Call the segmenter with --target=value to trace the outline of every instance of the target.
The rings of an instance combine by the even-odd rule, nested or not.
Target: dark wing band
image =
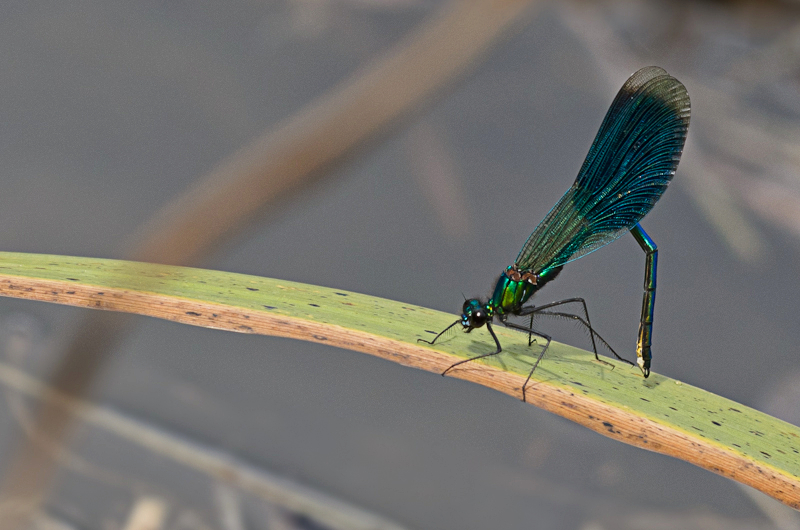
[[[690,100],[685,87],[660,67],[645,67],[633,74],[622,87],[610,107],[577,177],[575,182],[529,237],[516,260],[518,269],[540,273],[579,258],[615,240],[639,222],[652,208],[661,196],[674,175],[682,153],[690,118]]]

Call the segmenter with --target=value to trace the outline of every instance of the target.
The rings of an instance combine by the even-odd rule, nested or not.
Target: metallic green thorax
[[[489,317],[517,312],[531,296],[548,282],[555,278],[561,270],[561,267],[554,268],[537,275],[529,272],[523,272],[513,265],[506,268],[499,278],[492,296],[486,305],[486,310]]]

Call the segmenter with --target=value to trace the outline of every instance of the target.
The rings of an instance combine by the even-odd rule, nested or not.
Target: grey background
[[[685,529],[735,521],[751,527],[769,527],[769,522],[736,484],[677,460],[619,444],[538,409],[479,386],[410,369],[358,353],[283,339],[217,332],[142,318],[136,331],[119,347],[96,389],[99,402],[415,528],[660,528],[663,521],[682,521]],[[117,256],[120,241],[224,157],[296,111],[386,49],[438,7],[435,2],[18,2],[0,7],[0,245],[2,250],[105,257]],[[556,9],[544,8],[529,26],[494,51],[484,65],[410,126],[281,208],[206,262],[205,267],[319,284],[456,312],[464,295],[487,296],[498,273],[513,260],[525,238],[571,183],[622,77],[611,86],[585,46],[563,25]],[[770,253],[754,265],[737,259],[695,205],[680,169],[674,183],[643,224],[660,248],[659,285],[654,341],[654,370],[760,409],[797,380],[796,329],[800,304],[798,239],[773,226],[759,223]],[[209,480],[84,425],[75,436],[72,450],[121,478],[116,483],[68,470],[61,473],[46,510],[78,528],[106,528],[122,521],[133,498],[147,490],[169,499],[171,528],[192,520],[221,529]],[[577,295],[587,299],[594,324],[608,341],[632,357],[640,309],[644,256],[632,238],[628,237],[568,266],[537,298],[543,302]],[[0,299],[3,326],[31,340],[29,369],[47,374],[49,341],[77,321],[81,310]],[[456,214],[443,221],[428,188],[419,138],[436,140],[433,164],[450,164]],[[658,63],[677,75],[698,65],[670,55],[666,40],[663,49],[639,50],[643,64]],[[8,454],[19,431],[11,414],[0,407],[2,449]],[[245,525],[263,528],[256,501],[242,496]],[[569,327],[552,331],[558,340],[586,347],[584,336]],[[693,117],[704,113],[703,101],[693,97]],[[703,60],[714,64],[714,48]]]

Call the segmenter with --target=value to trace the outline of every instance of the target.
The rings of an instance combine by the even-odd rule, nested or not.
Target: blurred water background
[[[795,2],[573,1],[540,4],[529,22],[503,40],[473,72],[428,108],[333,172],[271,210],[200,265],[205,267],[325,285],[456,312],[466,296],[486,296],[535,226],[572,182],[609,104],[628,75],[644,65],[661,65],[687,86],[693,105],[689,140],[674,183],[642,224],[660,248],[659,287],[654,332],[653,370],[800,423],[800,280],[800,7]],[[626,446],[484,387],[404,367],[362,354],[279,338],[238,335],[137,317],[136,329],[116,348],[91,397],[103,411],[269,481],[286,481],[332,510],[364,510],[382,519],[381,528],[510,529],[800,528],[794,512],[730,481],[674,459]],[[201,2],[34,1],[0,7],[0,246],[2,250],[119,258],[121,241],[223,159],[377,58],[445,4],[423,0],[313,0]],[[42,528],[133,529],[146,520],[161,529],[333,528],[335,523],[230,484],[91,421],[81,421],[62,454],[55,482],[32,524]],[[616,349],[632,359],[641,304],[644,255],[630,236],[568,266],[537,298],[540,303],[578,295],[587,299],[593,324]],[[4,299],[0,301],[1,361],[44,380],[61,352],[53,344],[82,317],[79,309]],[[5,387],[0,400],[0,446],[3,469],[30,421],[30,400]],[[580,330],[557,326],[547,330],[562,342],[588,347]]]

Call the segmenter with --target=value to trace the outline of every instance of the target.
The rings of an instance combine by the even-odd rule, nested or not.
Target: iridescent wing
[[[639,222],[652,208],[661,196],[674,175],[682,153],[690,118],[690,101],[685,87],[661,68],[652,66],[640,69],[629,78],[616,96],[603,121],[575,182],[537,227],[528,239],[516,260],[519,270],[541,273],[579,258],[615,240]]]

